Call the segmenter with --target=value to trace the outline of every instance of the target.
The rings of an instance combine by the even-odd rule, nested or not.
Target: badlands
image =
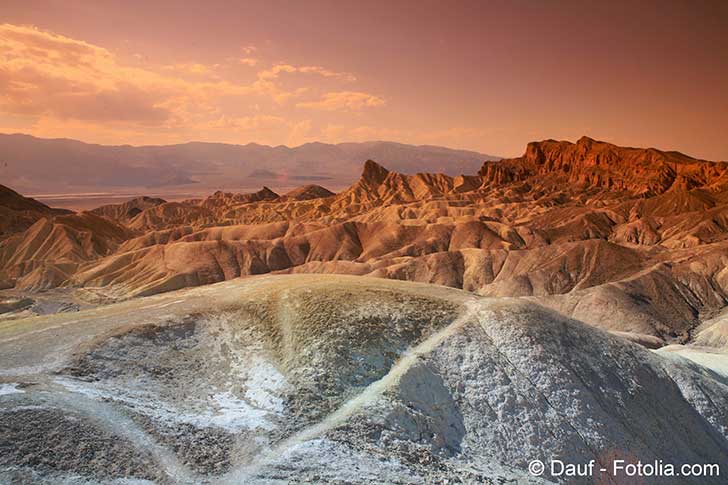
[[[698,160],[676,152],[621,147],[583,137],[577,143],[549,140],[531,143],[522,157],[484,163],[478,174],[457,176],[423,173],[404,176],[368,160],[357,183],[336,194],[314,184],[280,195],[267,188],[248,194],[218,192],[206,198],[176,202],[144,197],[79,213],[53,209],[2,186],[0,192],[0,416],[0,483],[724,483],[728,480],[728,269],[728,163]],[[640,482],[609,474],[571,479],[547,471],[539,478],[528,473],[528,464],[534,460],[610,465],[611,461],[721,464],[715,477],[668,477]]]
[[[549,141],[530,143],[523,157],[484,163],[479,174],[453,177],[437,174],[406,175],[390,172],[373,161],[366,162],[360,180],[337,194],[311,184],[281,196],[267,188],[248,194],[218,192],[206,198],[173,203],[147,196],[77,214],[51,209],[6,188],[1,189],[0,286],[21,294],[61,288],[77,300],[110,302],[265,273],[316,273],[361,275],[439,284],[487,296],[527,297],[571,317],[654,346],[692,341],[701,323],[718,316],[726,301],[728,230],[728,163],[700,161],[675,152],[619,147],[584,137],[576,143]],[[705,339],[723,343],[720,324]]]

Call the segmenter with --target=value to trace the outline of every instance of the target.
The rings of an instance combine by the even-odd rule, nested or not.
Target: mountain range
[[[127,191],[135,189],[160,192],[183,188],[196,191],[242,187],[260,184],[290,187],[309,182],[326,183],[332,186],[343,186],[354,180],[362,160],[375,159],[398,171],[409,173],[418,171],[441,172],[452,175],[475,172],[484,161],[498,158],[470,151],[433,146],[418,146],[382,141],[337,144],[309,143],[291,148],[282,145],[274,147],[252,143],[245,145],[194,142],[162,146],[106,146],[65,139],[43,139],[21,134],[0,134],[0,179],[4,184],[27,193],[52,194]]]

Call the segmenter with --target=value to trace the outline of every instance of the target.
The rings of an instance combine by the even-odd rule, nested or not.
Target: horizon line
[[[419,148],[442,148],[455,151],[462,151],[494,158],[502,159],[507,157],[485,153],[480,151],[466,148],[457,148],[449,146],[432,144],[416,144],[390,140],[343,141],[334,143],[319,141],[317,140],[291,146],[284,144],[273,145],[251,141],[244,143],[236,143],[213,141],[191,140],[183,142],[163,144],[133,144],[129,143],[109,144],[90,142],[75,138],[61,137],[43,137],[21,132],[0,132],[0,136],[21,136],[28,137],[40,140],[55,141],[70,141],[90,145],[106,147],[130,147],[135,148],[164,147],[194,144],[202,144],[236,146],[241,147],[252,145],[270,148],[285,148],[290,150],[313,144],[319,144],[333,146],[349,144],[383,143],[401,145]]]

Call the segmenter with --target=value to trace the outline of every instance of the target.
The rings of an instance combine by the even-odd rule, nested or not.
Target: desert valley
[[[728,0],[530,0],[375,0],[237,1],[1,0],[0,5],[0,485],[728,485]]]
[[[217,191],[206,197],[171,202],[145,196],[80,212],[54,208],[0,186],[0,425],[0,479],[13,483],[549,483],[629,483],[613,473],[591,478],[529,473],[531,460],[611,463],[615,456],[631,462],[723,463],[717,477],[662,477],[658,483],[724,483],[728,474],[728,162],[703,161],[674,151],[622,147],[584,137],[575,142],[548,140],[529,143],[522,157],[483,161],[476,174],[400,173],[375,160],[361,160],[361,177],[343,191],[310,184],[279,194],[267,187],[248,193]]]
[[[54,293],[91,304],[150,295],[252,275],[305,273],[362,275],[437,284],[491,297],[525,297],[594,326],[618,332],[652,347],[700,340],[722,346],[720,326],[701,334],[700,324],[720,314],[728,296],[728,274],[725,270],[728,245],[728,163],[700,161],[675,152],[619,147],[584,137],[575,143],[548,140],[529,144],[523,157],[484,163],[477,174],[457,176],[423,173],[408,175],[391,172],[373,160],[365,161],[359,181],[336,194],[319,185],[306,185],[281,195],[266,187],[250,194],[216,192],[205,198],[175,202],[145,196],[79,213],[53,209],[3,187],[3,223],[0,250],[0,285],[20,293],[62,289]],[[27,301],[25,314],[33,314],[33,306]]]

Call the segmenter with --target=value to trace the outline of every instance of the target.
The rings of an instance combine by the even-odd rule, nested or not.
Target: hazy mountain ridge
[[[278,146],[274,147],[252,143],[245,145],[198,142],[161,146],[107,146],[66,139],[43,139],[21,134],[0,134],[0,176],[4,184],[29,192],[61,193],[82,190],[113,190],[124,187],[155,188],[196,184],[213,188],[241,187],[262,182],[295,185],[302,181],[323,181],[340,186],[355,180],[362,159],[376,159],[401,172],[443,172],[453,175],[476,172],[484,160],[492,160],[496,157],[475,152],[430,146],[416,146],[384,141],[340,144],[309,143],[295,147]]]

